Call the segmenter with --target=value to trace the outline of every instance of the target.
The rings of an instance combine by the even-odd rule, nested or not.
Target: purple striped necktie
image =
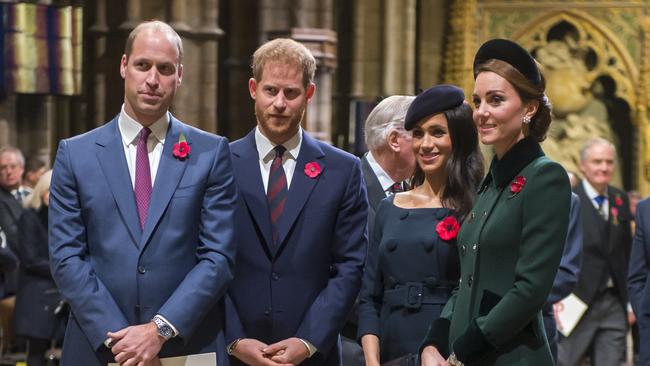
[[[288,193],[286,175],[282,163],[283,162],[282,158],[286,149],[283,145],[278,145],[274,148],[275,156],[272,162],[269,177],[267,191],[267,197],[271,219],[273,234],[273,246],[277,245],[278,235],[277,224],[283,212]]]
[[[139,140],[137,145],[136,164],[135,185],[134,189],[141,228],[144,228],[144,224],[146,220],[152,191],[151,173],[148,154],[147,143],[151,130],[145,127],[139,132]]]

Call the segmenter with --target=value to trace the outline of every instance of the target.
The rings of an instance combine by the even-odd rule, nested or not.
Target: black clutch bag
[[[382,364],[382,366],[418,366],[420,365],[420,361],[418,355],[413,353],[409,353],[405,355],[394,359],[393,359]]]

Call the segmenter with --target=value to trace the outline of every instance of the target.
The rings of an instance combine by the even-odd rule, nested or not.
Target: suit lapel
[[[259,166],[259,156],[255,142],[254,135],[255,129],[242,139],[240,144],[235,144],[232,146],[233,162],[233,167],[237,181],[241,196],[242,196],[250,213],[262,234],[266,245],[270,252],[273,253],[272,232],[267,198],[265,193]]]
[[[367,193],[369,202],[372,210],[376,212],[379,204],[386,196],[383,188],[367,159],[367,153],[361,160],[361,165],[365,180],[367,188]]]
[[[285,208],[278,224],[278,247],[282,246],[292,226],[302,209],[319,179],[326,169],[323,152],[316,141],[303,131],[303,138],[302,142],[292,179]],[[321,173],[312,179],[304,173],[305,165],[310,162],[317,162],[321,169]]]
[[[106,181],[110,188],[120,214],[127,227],[134,244],[138,247],[142,233],[139,223],[133,188],[124,151],[124,147],[119,130],[116,116],[109,124],[105,126],[96,142],[96,154],[100,165],[103,171]]]
[[[168,204],[180,181],[191,158],[191,154],[184,160],[178,159],[173,156],[173,145],[178,142],[181,133],[183,131],[191,148],[192,142],[191,137],[181,122],[176,119],[170,114],[170,124],[167,132],[163,149],[153,188],[146,221],[145,222],[141,244],[142,248],[147,243],[155,227],[165,211]]]

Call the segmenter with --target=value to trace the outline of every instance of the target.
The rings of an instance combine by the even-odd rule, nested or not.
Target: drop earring
[[[522,123],[523,121],[522,128],[522,132],[524,136],[524,137],[528,137],[530,128],[531,117],[527,115],[526,114],[523,118]]]

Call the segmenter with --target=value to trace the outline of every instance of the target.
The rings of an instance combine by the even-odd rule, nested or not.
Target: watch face
[[[159,334],[165,338],[169,338],[171,337],[173,332],[172,331],[171,327],[165,324],[163,324],[163,325],[159,327]]]

